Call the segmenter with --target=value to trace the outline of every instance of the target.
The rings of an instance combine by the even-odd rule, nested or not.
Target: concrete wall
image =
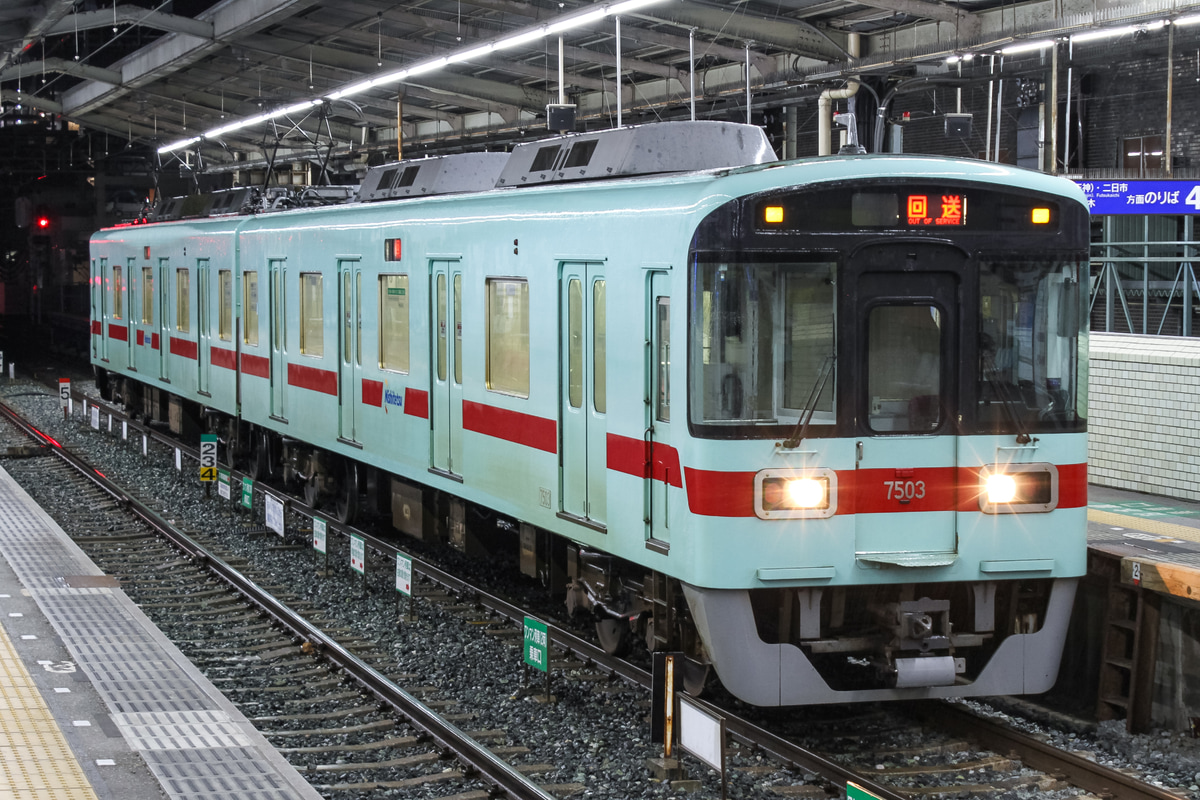
[[[1200,338],[1142,336],[1092,332],[1090,342],[1089,409],[1089,481],[1100,485],[1163,495],[1200,502]]]

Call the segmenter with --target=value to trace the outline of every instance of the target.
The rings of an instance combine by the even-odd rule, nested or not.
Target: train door
[[[358,442],[356,415],[360,397],[362,363],[361,334],[362,330],[361,289],[362,284],[361,265],[357,259],[338,261],[339,285],[339,317],[340,321],[339,346],[339,374],[340,437],[349,441]]]
[[[159,299],[159,336],[158,355],[159,379],[168,380],[168,358],[170,338],[170,289],[171,288],[169,258],[160,258],[159,263],[158,295]]]
[[[644,517],[646,521],[646,534],[649,545],[665,551],[669,547],[671,526],[670,511],[670,489],[682,487],[677,450],[673,447],[671,431],[671,300],[667,272],[650,271],[647,279],[645,392],[646,426],[644,434],[645,456]]]
[[[431,359],[431,469],[457,478],[461,473],[462,451],[461,437],[462,423],[462,337],[461,320],[462,298],[462,273],[459,261],[433,260],[430,267],[430,287],[433,353]]]
[[[103,326],[103,318],[102,314],[103,302],[102,298],[103,288],[102,272],[97,272],[97,260],[93,259],[91,263],[91,285],[90,289],[91,295],[91,320],[100,321],[101,333],[100,340],[96,338],[95,322],[93,322],[91,341],[91,354],[93,358],[101,358],[101,344],[103,340],[102,330]]]
[[[274,418],[285,419],[286,381],[285,343],[286,327],[286,295],[285,288],[286,272],[284,259],[270,259],[268,263],[269,293],[270,367],[271,401],[270,415]]]
[[[99,356],[103,361],[108,362],[108,344],[109,340],[108,311],[109,306],[108,293],[107,259],[101,258],[99,262],[99,269],[97,273],[95,289],[99,304],[97,320],[100,319],[100,331]]]
[[[567,263],[562,266],[560,281],[560,427],[562,440],[560,450],[560,486],[561,512],[600,525],[605,525],[607,500],[606,417],[606,348],[605,281],[600,263]]]
[[[916,566],[948,563],[957,549],[956,526],[957,468],[956,434],[959,389],[954,376],[958,374],[961,331],[961,275],[965,275],[966,257],[958,250],[939,245],[905,243],[864,248],[851,259],[849,272],[855,288],[852,313],[843,317],[855,330],[849,340],[858,343],[853,359],[856,413],[862,427],[857,472],[856,553],[865,561]]]
[[[197,259],[197,303],[198,373],[198,392],[208,395],[210,384],[211,338],[210,315],[211,299],[209,293],[209,259]]]

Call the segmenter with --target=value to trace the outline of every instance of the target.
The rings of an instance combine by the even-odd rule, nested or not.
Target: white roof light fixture
[[[361,93],[383,84],[401,82],[413,76],[438,70],[449,64],[463,62],[499,51],[542,39],[548,36],[595,22],[606,17],[628,13],[663,0],[624,0],[603,6],[564,16],[550,23],[541,24],[516,33],[411,65],[401,70],[385,73],[369,79],[359,81],[329,93],[323,97],[305,101],[206,131],[200,136],[174,142],[159,148],[157,153],[164,154],[188,147],[204,139],[217,138],[228,133],[280,117],[300,112],[319,105],[327,100],[336,100]]]
[[[1014,43],[1003,48],[1000,51],[1002,55],[1010,55],[1038,51],[1046,49],[1054,45],[1054,40],[1039,40],[1033,41]]]

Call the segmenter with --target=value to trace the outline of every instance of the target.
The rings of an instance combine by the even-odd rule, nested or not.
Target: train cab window
[[[123,281],[123,267],[115,264],[112,268],[113,302],[112,306],[114,319],[122,319],[124,314],[123,303],[124,286]]]
[[[259,318],[258,303],[259,299],[258,284],[258,273],[253,271],[245,271],[243,275],[243,342],[248,345],[257,346],[259,342]]]
[[[188,269],[182,268],[176,271],[176,330],[186,333],[190,331],[190,273]]]
[[[983,260],[980,265],[979,329],[976,413],[981,432],[1005,429],[1015,421],[1026,430],[1082,430],[1086,419],[1088,294],[1086,264],[1056,260]]]
[[[141,324],[151,325],[154,321],[154,296],[153,267],[143,267],[141,270]]]
[[[218,275],[219,307],[218,332],[219,339],[223,341],[232,341],[233,313],[233,303],[232,274],[231,270],[219,270]]]
[[[593,405],[595,411],[600,414],[606,413],[606,292],[605,280],[598,280],[593,283]]]
[[[942,382],[942,336],[941,313],[936,307],[925,305],[889,305],[872,308],[868,315],[867,390],[870,403],[868,422],[870,429],[877,432],[927,433],[936,429],[942,421],[941,386]]]
[[[407,374],[410,368],[409,305],[408,289],[409,275],[380,275],[379,280],[379,336],[380,368]]]
[[[808,421],[807,435],[822,435],[835,425],[834,382],[836,263],[825,261],[799,262],[697,262],[693,265],[690,280],[691,301],[689,355],[693,387],[689,397],[689,417],[697,435],[724,438],[766,438],[789,435],[803,419]]]
[[[529,397],[529,306],[528,281],[505,278],[488,278],[487,283],[486,385],[488,389],[520,397]]]
[[[323,277],[321,273],[300,273],[300,352],[305,355],[317,357],[323,356],[323,337],[324,331],[323,308]]]

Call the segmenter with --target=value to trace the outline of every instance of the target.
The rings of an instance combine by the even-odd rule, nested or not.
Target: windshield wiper
[[[1033,441],[1021,420],[1016,405],[1016,401],[1009,394],[1010,385],[997,380],[996,375],[998,371],[995,365],[993,353],[985,349],[983,353],[983,368],[984,377],[994,394],[999,400],[1017,432],[1016,439],[1017,444],[1026,444]]]
[[[798,446],[805,436],[820,396],[831,373],[834,363],[834,354],[830,353],[824,360],[814,382],[804,409],[791,437],[783,441],[779,446],[784,449],[793,449]]]

